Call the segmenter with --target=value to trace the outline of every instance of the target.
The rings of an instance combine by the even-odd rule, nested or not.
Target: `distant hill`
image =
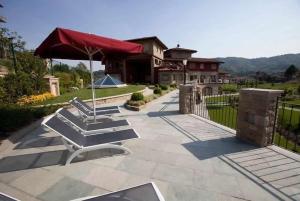
[[[271,74],[285,71],[289,66],[293,64],[294,65],[299,69],[300,69],[300,53],[296,54],[288,54],[270,57],[265,57],[250,59],[239,57],[234,57],[216,58],[219,60],[225,62],[225,63],[221,65],[221,69],[222,69],[233,74],[243,75],[259,71],[269,73]]]

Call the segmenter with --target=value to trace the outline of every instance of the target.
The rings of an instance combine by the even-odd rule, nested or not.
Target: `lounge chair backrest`
[[[57,113],[58,114],[62,116],[73,124],[77,127],[78,127],[83,130],[87,128],[86,127],[85,123],[81,122],[83,121],[81,120],[74,115],[70,112],[67,110],[63,108],[62,108],[58,110]]]
[[[72,99],[76,101],[88,110],[92,111],[94,109],[92,108],[87,104],[77,97],[74,97],[76,98]]]
[[[86,140],[85,136],[81,134],[81,133],[70,126],[68,125],[56,116],[54,115],[51,116],[44,120],[42,124],[54,131],[63,137],[63,138],[71,143],[80,147],[84,146],[86,142]]]
[[[73,99],[73,100],[70,101],[70,105],[71,104],[79,110],[86,115],[88,115],[89,117],[90,113],[84,106],[83,106],[77,101]]]

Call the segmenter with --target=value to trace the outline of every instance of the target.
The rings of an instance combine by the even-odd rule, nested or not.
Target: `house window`
[[[211,67],[212,70],[216,70],[217,68],[216,64],[212,64]]]
[[[190,75],[190,81],[192,81],[197,79],[197,75]]]
[[[189,66],[190,69],[196,69],[197,67],[196,63],[190,63]]]
[[[205,77],[205,75],[201,75],[200,78],[200,82],[203,83],[204,83]]]
[[[155,59],[155,64],[158,65],[159,65],[160,61],[157,59]]]
[[[211,82],[216,82],[216,76],[214,75],[212,76],[211,77]]]
[[[202,69],[204,69],[204,65],[202,64],[198,64],[200,65],[200,69],[204,70]]]
[[[208,69],[212,66],[210,64],[206,63],[205,62],[204,66],[207,70]]]
[[[172,79],[173,81],[176,80],[175,75],[172,75]]]

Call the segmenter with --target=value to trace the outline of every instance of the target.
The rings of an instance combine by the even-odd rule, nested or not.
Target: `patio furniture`
[[[72,101],[76,101],[84,107],[89,111],[93,112],[93,108],[92,108],[87,104],[77,97],[76,97],[72,99],[74,100]],[[119,107],[117,106],[109,106],[105,107],[96,107],[96,111],[111,110],[115,109],[119,109]]]
[[[0,193],[0,201],[19,201],[21,200],[12,197],[8,195],[1,192]]]
[[[81,131],[84,134],[91,132],[96,132],[103,129],[115,128],[117,127],[128,126],[130,125],[128,121],[126,120],[120,120],[103,123],[92,123],[86,124],[88,123],[84,122],[79,118],[74,115],[66,109],[62,108],[58,109],[55,113],[62,117],[69,122],[75,127]]]
[[[46,127],[60,135],[64,144],[71,153],[72,153],[66,161],[66,165],[70,164],[70,163],[75,157],[84,152],[101,149],[108,149],[108,148],[121,150],[125,152],[132,153],[129,149],[124,147],[120,145],[112,144],[113,143],[117,143],[126,140],[137,138],[139,138],[138,134],[136,133],[134,129],[129,129],[118,131],[104,133],[98,134],[99,133],[94,133],[90,135],[84,135],[80,133],[80,132],[64,122],[55,115],[51,115],[45,119],[41,124]]]
[[[94,112],[86,109],[83,105],[79,104],[79,102],[72,100],[68,102],[73,106],[78,109],[79,113],[83,118],[88,119],[95,119]],[[98,116],[111,115],[116,113],[120,113],[121,112],[117,109],[114,109],[110,110],[106,110],[96,111],[96,117]]]
[[[165,200],[162,195],[155,183],[151,182],[152,183],[148,183],[141,185],[137,186],[114,192],[102,195],[97,196],[93,196],[72,200],[75,201],[165,201]]]

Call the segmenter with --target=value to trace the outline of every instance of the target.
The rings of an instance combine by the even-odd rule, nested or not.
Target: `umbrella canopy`
[[[103,57],[112,54],[133,54],[142,53],[143,49],[142,45],[130,42],[113,39],[92,34],[84,33],[72,30],[60,28],[56,28],[42,43],[35,51],[35,55],[38,55],[43,58],[71,59],[76,60],[89,60],[89,56],[86,52],[93,53],[93,60],[102,61]]]
[[[113,39],[95,35],[93,34],[84,33],[67,29],[57,28],[42,42],[42,44],[36,49],[35,54],[43,58],[71,59],[78,60],[90,60],[91,83],[94,113],[94,118],[96,122],[96,110],[94,82],[93,73],[93,69],[92,60],[102,61],[104,57],[113,54],[123,55],[132,54],[137,54],[143,52],[143,47],[142,45],[130,42]]]

